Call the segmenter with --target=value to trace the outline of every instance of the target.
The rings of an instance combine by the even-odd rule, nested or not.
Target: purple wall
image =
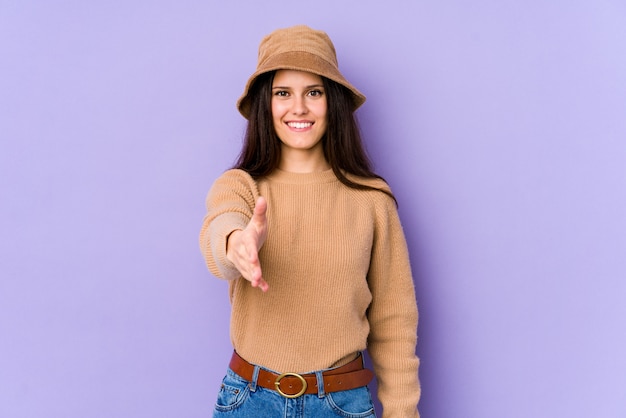
[[[255,65],[258,40],[272,29],[302,22],[327,31],[335,42],[343,71],[369,98],[359,115],[373,160],[396,192],[410,247],[421,314],[419,354],[422,358],[423,416],[437,418],[626,417],[626,153],[626,8],[623,1],[450,1],[428,2],[319,1],[306,6],[270,1],[155,1],[0,2],[0,416],[15,418],[208,417],[230,352],[226,284],[208,275],[198,249],[197,236],[204,211],[204,197],[213,179],[232,163],[239,148],[244,124],[233,105]]]

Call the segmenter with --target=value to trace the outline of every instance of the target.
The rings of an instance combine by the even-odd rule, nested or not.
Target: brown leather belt
[[[262,387],[273,390],[288,398],[296,398],[304,394],[318,394],[317,379],[314,373],[306,374],[288,373],[276,374],[260,368],[258,375],[257,384]],[[343,366],[323,372],[324,389],[326,393],[352,389],[365,386],[371,381],[374,375],[372,371],[363,367],[362,355],[359,355],[356,359]],[[252,381],[255,366],[243,359],[235,351],[230,362],[230,369],[245,380]]]

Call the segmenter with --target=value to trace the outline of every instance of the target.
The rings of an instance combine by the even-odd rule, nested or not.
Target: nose
[[[307,109],[305,98],[300,96],[294,96],[293,104],[292,109],[292,113],[295,115],[300,115],[308,113],[308,107]]]

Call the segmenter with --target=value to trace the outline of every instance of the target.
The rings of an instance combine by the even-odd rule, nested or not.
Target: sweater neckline
[[[310,184],[327,183],[337,181],[337,179],[332,169],[330,169],[323,171],[307,173],[299,173],[284,171],[276,168],[271,174],[267,176],[268,180],[276,182],[292,184]]]

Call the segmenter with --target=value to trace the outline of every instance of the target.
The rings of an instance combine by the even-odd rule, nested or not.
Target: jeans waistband
[[[296,398],[305,394],[320,394],[341,391],[366,386],[372,379],[374,375],[371,370],[364,368],[363,360],[361,353],[356,359],[345,365],[334,369],[305,374],[301,374],[288,372],[280,374],[272,372],[250,363],[234,352],[229,365],[231,370],[244,379],[267,389],[274,390],[286,398]]]

